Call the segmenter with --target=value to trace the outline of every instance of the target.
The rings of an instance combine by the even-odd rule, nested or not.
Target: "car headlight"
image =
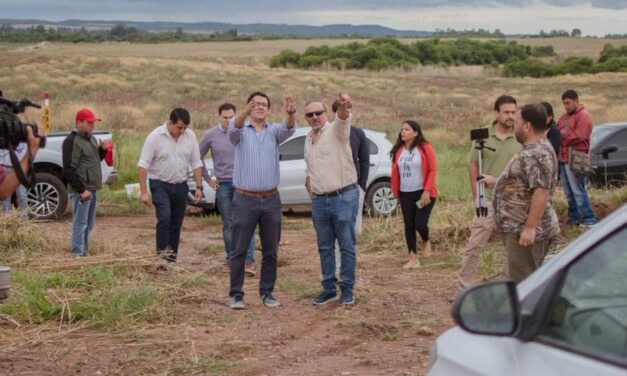
[[[434,341],[431,346],[430,351],[430,355],[429,360],[427,366],[427,374],[428,374],[435,363],[437,359],[437,345],[436,341]]]

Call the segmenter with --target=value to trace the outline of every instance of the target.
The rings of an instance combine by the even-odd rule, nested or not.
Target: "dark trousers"
[[[180,237],[180,233],[186,209],[187,203],[188,186],[186,182],[175,184],[164,182],[159,180],[149,179],[149,184],[152,197],[152,202],[155,207],[157,219],[156,232],[156,242],[157,252],[172,252],[172,254],[166,256],[167,261],[176,261]]]
[[[268,197],[261,198],[250,196],[235,192],[233,196],[232,206],[233,228],[233,247],[230,259],[230,290],[229,295],[243,297],[243,287],[245,275],[245,259],[250,240],[254,233],[256,226],[259,225],[259,234],[262,257],[259,287],[259,294],[263,296],[272,292],[277,278],[277,254],[281,229],[281,201],[278,193]]]
[[[420,198],[424,190],[418,190],[420,191],[408,192],[400,192],[400,203],[404,221],[406,242],[410,253],[416,253],[416,231],[420,234],[422,241],[429,241],[429,232],[428,223],[433,207],[435,204],[435,199],[431,199],[430,203],[426,207],[418,208],[416,205]]]
[[[509,277],[517,283],[519,283],[536,270],[541,264],[547,252],[550,248],[554,240],[553,238],[541,240],[537,240],[531,245],[524,247],[519,244],[520,234],[516,233],[501,233],[506,252],[509,272]]]

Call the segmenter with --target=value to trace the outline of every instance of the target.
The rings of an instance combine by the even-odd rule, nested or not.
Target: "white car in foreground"
[[[457,326],[441,335],[433,345],[428,376],[457,375],[496,375],[520,376],[527,375],[610,376],[627,375],[627,203],[611,215],[573,241],[554,258],[547,262],[517,286],[511,281],[492,282],[472,287],[457,298],[453,306],[453,315]]]
[[[304,148],[306,135],[310,132],[310,127],[297,128],[294,134],[280,145],[280,180],[279,191],[283,210],[295,210],[310,209],[311,200],[305,188],[305,173]],[[390,186],[391,162],[389,155],[392,145],[387,139],[384,133],[364,129],[365,134],[368,141],[370,153],[370,166],[365,201],[366,207],[371,209],[372,214],[385,216],[393,213],[397,206],[397,200],[393,198]],[[215,198],[215,191],[203,180],[203,187],[204,199],[198,204],[193,204],[193,193],[196,187],[191,170],[187,180],[190,191],[188,198],[188,203],[209,210],[216,209]],[[211,176],[213,164],[211,159],[206,159],[205,164]]]

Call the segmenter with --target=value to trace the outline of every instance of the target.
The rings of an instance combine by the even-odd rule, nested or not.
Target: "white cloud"
[[[541,30],[581,28],[585,35],[604,35],[608,33],[627,33],[627,0],[386,0],[320,0],[316,2],[300,0],[266,0],[262,1],[240,0],[219,1],[180,0],[173,2],[169,0],[56,0],[0,0],[3,18],[30,18],[48,20],[87,19],[141,21],[169,21],[190,22],[207,21],[237,23],[280,23],[318,25],[336,23],[365,24],[378,24],[398,29],[427,30],[453,28],[458,30],[476,28],[493,29],[497,28],[506,33],[535,33]]]
[[[333,23],[378,24],[399,29],[428,30],[452,28],[460,30],[465,29],[480,28],[493,30],[497,28],[506,33],[536,33],[541,30],[564,29],[569,31],[579,27],[585,35],[604,35],[608,33],[626,33],[627,9],[619,10],[611,10],[593,8],[589,5],[570,6],[566,12],[563,7],[540,4],[534,6],[522,8],[510,6],[472,7],[468,6],[424,7],[415,7],[403,9],[380,9],[376,10],[360,9],[337,11],[311,11],[292,14],[295,23],[302,22],[319,25]]]

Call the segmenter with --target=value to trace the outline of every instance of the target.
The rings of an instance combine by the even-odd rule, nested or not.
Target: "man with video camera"
[[[495,119],[492,126],[488,131],[487,138],[483,140],[485,145],[482,149],[480,162],[476,147],[477,141],[473,142],[470,157],[469,171],[470,183],[474,200],[476,201],[479,193],[477,185],[478,175],[499,176],[513,156],[520,150],[520,145],[515,139],[513,131],[517,103],[514,97],[507,95],[502,95],[495,100],[494,107]],[[463,290],[473,285],[482,250],[485,248],[495,227],[495,223],[493,214],[494,209],[490,203],[492,199],[492,190],[488,188],[485,192],[488,204],[482,209],[483,213],[476,213],[470,227],[470,236],[464,249],[462,264],[459,273],[457,288],[449,299],[450,302]],[[503,275],[507,274],[507,266],[504,262]]]
[[[17,116],[19,105],[3,97],[2,91],[0,89],[0,149],[5,149],[10,151],[13,155],[12,162],[14,171],[5,173],[4,167],[0,166],[0,201],[9,198],[21,184],[28,184],[24,175],[32,168],[32,162],[38,150],[45,145],[45,134],[42,125],[38,122],[34,124],[23,123]],[[26,142],[28,147],[27,151],[20,161],[18,160],[13,149],[21,142]],[[25,181],[20,181],[19,175],[23,175],[20,177]],[[29,102],[23,100],[24,103]]]

